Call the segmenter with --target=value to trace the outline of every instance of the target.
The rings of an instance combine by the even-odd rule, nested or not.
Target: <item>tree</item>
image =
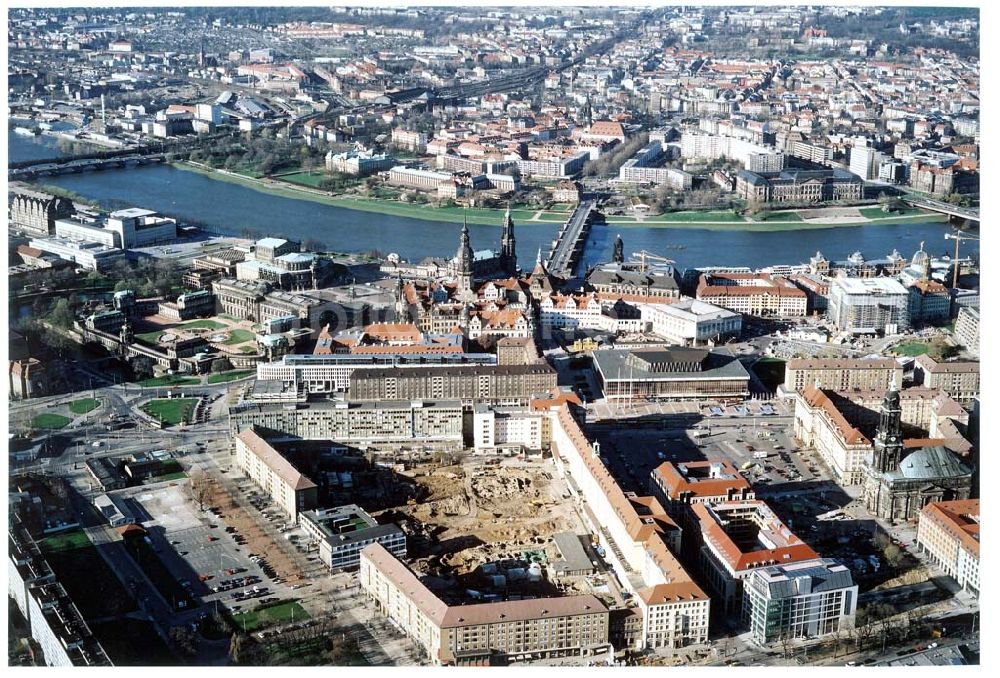
[[[168,634],[170,639],[183,654],[189,656],[194,656],[197,652],[197,647],[198,639],[196,633],[191,630],[189,626],[183,625],[171,627]]]
[[[188,491],[190,495],[199,505],[199,510],[204,511],[206,503],[211,499],[214,493],[214,482],[204,471],[197,469],[190,474],[188,486]]]
[[[244,646],[246,642],[246,638],[243,634],[235,633],[231,637],[229,651],[230,662],[235,665],[240,664],[245,654]]]
[[[210,367],[210,371],[213,373],[221,373],[232,369],[232,365],[228,358],[220,357],[213,360]]]
[[[898,566],[902,559],[902,550],[896,545],[891,543],[883,549],[883,554],[888,564],[894,568]]]
[[[154,373],[154,364],[152,359],[147,356],[140,355],[132,357],[129,361],[129,366],[131,369],[134,380],[139,381],[153,377]]]
[[[64,329],[68,329],[73,326],[74,316],[69,300],[64,297],[60,297],[57,301],[48,317],[49,322],[55,326]]]

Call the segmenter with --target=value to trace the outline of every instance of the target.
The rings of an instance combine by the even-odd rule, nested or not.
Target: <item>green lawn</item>
[[[224,383],[253,375],[255,372],[251,370],[244,370],[240,371],[234,371],[210,375],[207,380],[207,384],[215,384]]]
[[[887,212],[883,211],[881,206],[875,207],[865,207],[857,209],[862,216],[871,219],[882,219],[892,217],[898,217],[924,214],[921,210],[909,207]]]
[[[189,377],[177,375],[165,375],[160,377],[156,377],[140,381],[138,385],[146,387],[180,386],[197,385],[201,383],[200,378],[194,377]]]
[[[159,339],[165,332],[163,331],[157,331],[153,332],[136,334],[135,339],[149,345],[155,346],[159,343]]]
[[[295,173],[286,174],[275,177],[275,178],[286,182],[310,187],[314,188],[318,188],[320,183],[330,176],[322,172],[293,172]]]
[[[900,344],[896,346],[892,349],[895,354],[910,357],[914,357],[926,354],[930,348],[930,346],[927,342],[914,341]]]
[[[796,212],[769,212],[756,215],[752,217],[754,221],[762,222],[769,221],[787,222],[796,221],[802,221],[802,217]]]
[[[309,618],[308,614],[296,601],[289,601],[272,606],[233,615],[233,620],[237,628],[250,632],[266,626],[293,621],[300,621]]]
[[[229,337],[222,343],[226,345],[233,345],[245,343],[253,340],[255,336],[252,332],[241,329],[234,329],[229,332]]]
[[[43,552],[48,553],[67,551],[79,548],[89,547],[92,544],[84,531],[77,529],[45,538],[39,541],[39,546]]]
[[[72,413],[78,415],[87,413],[95,409],[100,406],[100,401],[95,398],[84,398],[73,401],[69,404],[69,408]]]
[[[239,319],[234,316],[227,314],[218,314],[218,317],[235,322],[239,322]]]
[[[184,323],[183,329],[202,328],[213,330],[225,328],[225,325],[216,321],[205,319]]]
[[[44,413],[36,416],[32,421],[33,427],[37,429],[60,429],[71,423],[71,419],[62,415],[51,413]]]
[[[183,471],[178,471],[176,472],[168,473],[156,476],[154,480],[157,482],[179,480],[187,477],[187,474]]]
[[[665,213],[655,218],[666,221],[691,222],[700,222],[704,221],[711,222],[736,222],[745,221],[743,217],[730,211],[707,211],[689,212],[679,212]]]
[[[153,399],[142,406],[142,410],[151,416],[167,425],[173,425],[188,421],[197,402],[196,398],[176,398],[172,399]]]

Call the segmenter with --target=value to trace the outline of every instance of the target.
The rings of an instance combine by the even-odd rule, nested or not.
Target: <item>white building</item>
[[[640,304],[642,320],[648,323],[652,332],[676,344],[691,346],[714,344],[727,337],[741,335],[742,314],[695,299],[684,299],[672,304]]]
[[[909,327],[908,307],[909,303],[909,294],[905,287],[895,279],[885,277],[873,278],[861,278],[839,277],[833,280],[830,291],[828,317],[841,331],[853,334],[895,334]]]
[[[492,407],[486,404],[477,404],[474,410],[473,424],[474,428],[474,446],[476,453],[509,452],[514,453],[526,450],[540,452],[550,436],[547,416],[543,413]]]
[[[595,295],[582,295],[578,296],[557,294],[545,298],[541,301],[539,316],[543,331],[555,329],[596,329],[603,328],[606,324],[602,319],[602,305]]]
[[[844,632],[853,627],[857,604],[858,588],[847,568],[832,559],[821,558],[784,565],[775,565],[754,570],[744,586],[744,614],[749,618],[752,637],[755,642],[766,645],[785,638],[806,638]]]

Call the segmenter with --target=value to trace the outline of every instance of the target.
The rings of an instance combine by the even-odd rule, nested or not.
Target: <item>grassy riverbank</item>
[[[881,208],[864,207],[857,208],[854,215],[826,217],[823,209],[777,211],[754,217],[744,217],[728,211],[688,211],[645,216],[619,215],[608,216],[607,223],[616,227],[667,228],[691,228],[713,230],[734,230],[763,232],[807,230],[868,225],[946,221],[947,217],[941,214],[912,210],[896,215],[879,216]],[[208,169],[185,162],[172,164],[182,170],[196,172],[215,179],[245,186],[263,193],[294,199],[305,200],[341,208],[430,221],[460,223],[465,219],[471,224],[494,225],[502,222],[505,209],[445,207],[352,197],[336,197],[317,190],[269,179],[255,179],[240,175]],[[515,209],[510,212],[518,226],[529,226],[533,223],[552,225],[564,223],[569,207],[557,204],[550,210]],[[841,215],[846,208],[829,208]]]

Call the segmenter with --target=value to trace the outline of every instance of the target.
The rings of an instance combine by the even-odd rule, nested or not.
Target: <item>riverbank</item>
[[[918,212],[895,216],[869,216],[872,207],[852,208],[835,207],[771,213],[765,220],[756,220],[726,212],[681,212],[646,216],[611,216],[606,220],[609,225],[625,228],[687,228],[726,231],[777,232],[877,225],[937,222],[947,221],[947,216],[931,212]],[[502,221],[505,210],[489,208],[434,207],[426,204],[412,204],[362,198],[331,196],[328,192],[270,179],[258,179],[185,161],[173,163],[176,168],[201,174],[216,180],[242,185],[263,193],[313,202],[346,209],[437,222],[460,223],[467,219],[470,224],[495,225]],[[511,216],[519,226],[528,226],[533,223],[549,225],[564,223],[567,211],[558,211],[514,209]]]

